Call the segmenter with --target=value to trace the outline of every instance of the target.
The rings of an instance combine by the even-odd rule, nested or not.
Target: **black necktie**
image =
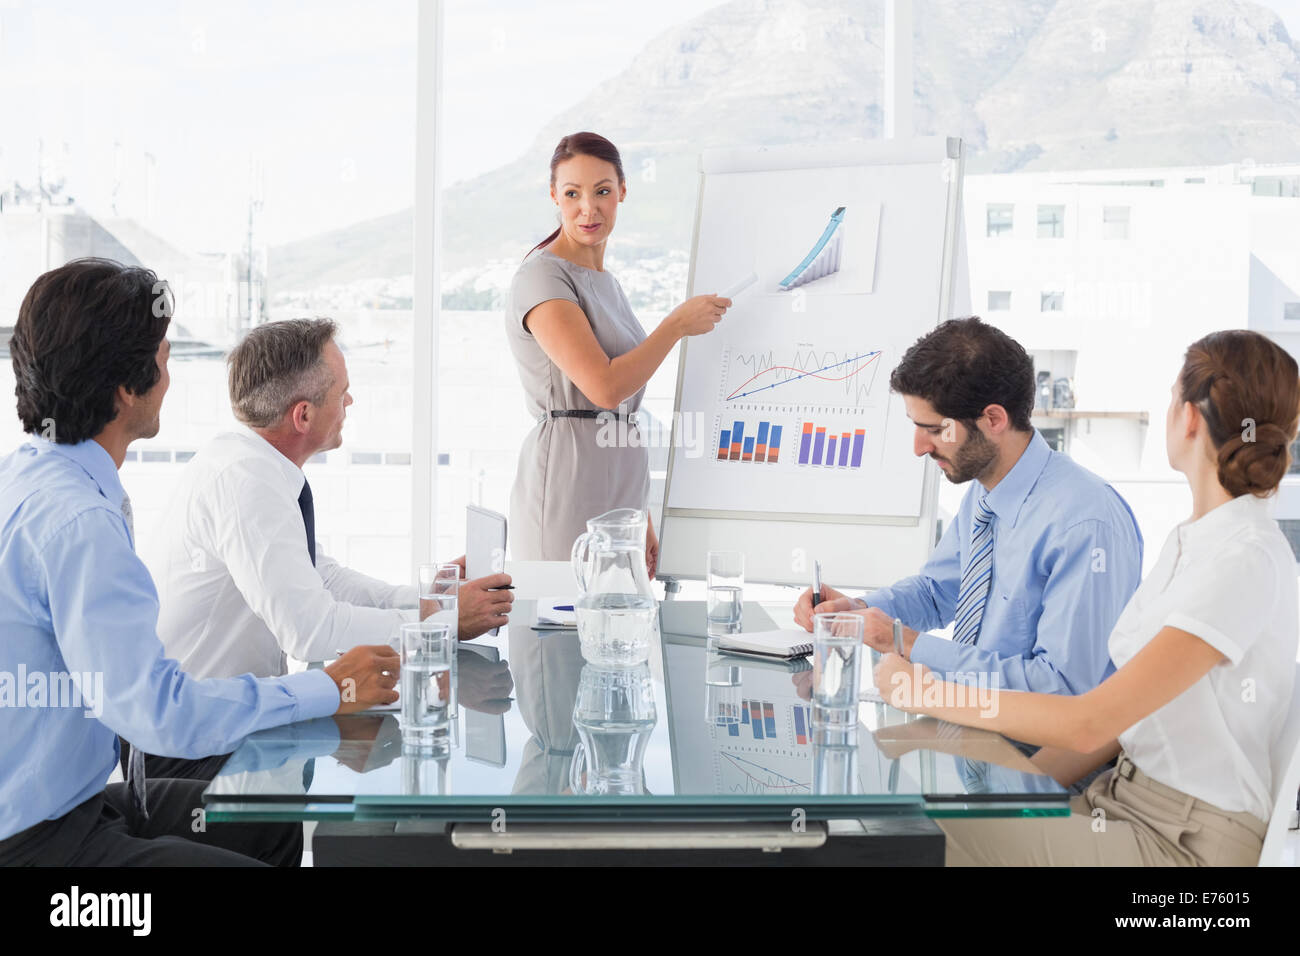
[[[139,816],[141,823],[149,821],[147,806],[147,778],[143,751],[131,745],[128,761],[127,778],[128,791],[133,808]],[[131,543],[134,541],[133,509],[128,495],[124,495],[121,507],[124,519],[129,531]]]
[[[309,482],[304,478],[304,484],[298,500],[306,531],[308,553],[314,566],[316,562],[315,553],[314,522],[314,504]],[[314,775],[314,759],[310,759],[305,762],[303,769],[302,780],[304,793],[309,792]]]
[[[298,502],[305,525],[308,552],[314,566],[316,562],[314,530],[314,508],[312,494],[309,483],[304,479],[303,488],[298,498]]]

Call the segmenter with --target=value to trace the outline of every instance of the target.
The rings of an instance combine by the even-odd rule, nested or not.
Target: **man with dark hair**
[[[921,573],[855,599],[823,586],[822,603],[812,608],[810,589],[796,604],[796,620],[811,631],[811,614],[851,610],[864,616],[864,642],[882,652],[895,650],[952,681],[986,674],[991,685],[1008,689],[1077,695],[1096,686],[1114,670],[1107,647],[1108,635],[1141,579],[1142,539],[1134,516],[1123,498],[1101,479],[1051,448],[1029,422],[1034,398],[1034,364],[1023,348],[1006,334],[974,317],[948,321],[914,343],[891,375],[891,389],[901,394],[914,428],[914,454],[931,456],[952,483],[974,482]],[[951,641],[925,632],[953,625]],[[902,649],[895,648],[894,620],[902,622]]]
[[[78,260],[39,277],[20,307],[11,345],[20,418],[31,439],[0,462],[0,523],[6,530],[0,553],[0,640],[0,864],[93,865],[155,864],[250,865],[258,858],[289,863],[294,846],[266,844],[258,827],[216,826],[193,832],[203,784],[192,781],[146,780],[141,765],[133,760],[127,784],[105,785],[118,757],[118,734],[161,754],[193,758],[230,749],[249,732],[309,718],[354,711],[396,700],[397,656],[387,647],[358,648],[328,669],[276,679],[195,680],[166,655],[156,633],[158,606],[152,580],[135,553],[130,503],[117,474],[131,441],[158,433],[161,404],[168,387],[170,293],[152,272],[94,259]]]
[[[336,324],[328,319],[296,319],[269,323],[252,329],[228,357],[231,406],[241,426],[217,436],[188,462],[145,557],[160,591],[159,633],[169,653],[194,675],[220,677],[246,673],[270,677],[287,673],[288,657],[303,661],[331,659],[339,649],[389,640],[402,622],[416,620],[417,592],[412,585],[391,585],[340,565],[316,546],[312,492],[302,467],[314,454],[340,447],[346,408],[352,403],[344,354],[334,340]],[[509,575],[502,573],[460,583],[458,636],[470,639],[506,622],[512,599]],[[205,768],[149,758],[149,771],[178,776],[205,776]]]

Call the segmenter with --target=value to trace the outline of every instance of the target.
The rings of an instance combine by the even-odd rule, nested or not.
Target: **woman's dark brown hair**
[[[620,154],[612,142],[597,133],[583,131],[564,136],[555,147],[550,163],[550,186],[555,187],[557,167],[562,163],[578,155],[587,155],[607,162],[614,166],[620,186],[626,182]],[[548,237],[530,250],[529,254],[539,248],[545,247],[557,238],[561,231],[558,227]]]
[[[1213,332],[1189,346],[1179,380],[1183,400],[1194,403],[1204,417],[1213,446],[1217,449],[1218,481],[1234,497],[1249,493],[1263,498],[1274,493],[1290,465],[1289,445],[1295,438],[1300,417],[1300,372],[1294,357],[1260,333],[1244,330]]]

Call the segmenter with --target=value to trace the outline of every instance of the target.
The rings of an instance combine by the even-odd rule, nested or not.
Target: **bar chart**
[[[811,736],[811,715],[812,707],[807,705],[796,704],[792,708],[792,716],[795,738],[795,742],[800,745],[804,745],[808,743]]]
[[[716,454],[717,461],[735,461],[751,463],[777,464],[780,460],[783,426],[766,420],[746,422],[742,420],[733,420],[729,427],[722,427],[719,432]]]
[[[798,429],[799,440],[797,464],[801,466],[858,469],[862,468],[866,433],[864,428],[839,429],[812,421],[803,421]]]
[[[772,701],[742,700],[740,711],[740,721],[727,727],[728,735],[734,737],[747,736],[757,741],[778,739],[778,731],[776,721],[776,707]]]

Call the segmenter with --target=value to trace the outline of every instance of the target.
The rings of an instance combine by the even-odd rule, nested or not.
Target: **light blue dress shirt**
[[[191,758],[227,752],[244,736],[262,728],[332,714],[339,706],[338,688],[326,672],[315,670],[276,679],[238,678],[195,680],[167,657],[155,631],[159,608],[153,581],[137,556],[121,507],[125,494],[112,458],[96,441],[60,446],[36,436],[0,462],[0,727],[0,840],[42,821],[59,817],[102,790],[119,758],[117,734],[151,754]]]
[[[1065,455],[1054,451],[1037,431],[1012,469],[986,496],[994,514],[992,579],[976,643],[963,645],[926,632],[918,635],[910,657],[946,679],[960,679],[953,675],[986,674],[989,687],[1075,695],[1095,687],[1115,670],[1107,651],[1110,632],[1140,582],[1143,540],[1130,507],[1112,487]],[[985,488],[973,480],[957,513],[920,573],[868,594],[863,600],[919,631],[945,628],[953,622],[964,559],[970,548],[973,516]]]

